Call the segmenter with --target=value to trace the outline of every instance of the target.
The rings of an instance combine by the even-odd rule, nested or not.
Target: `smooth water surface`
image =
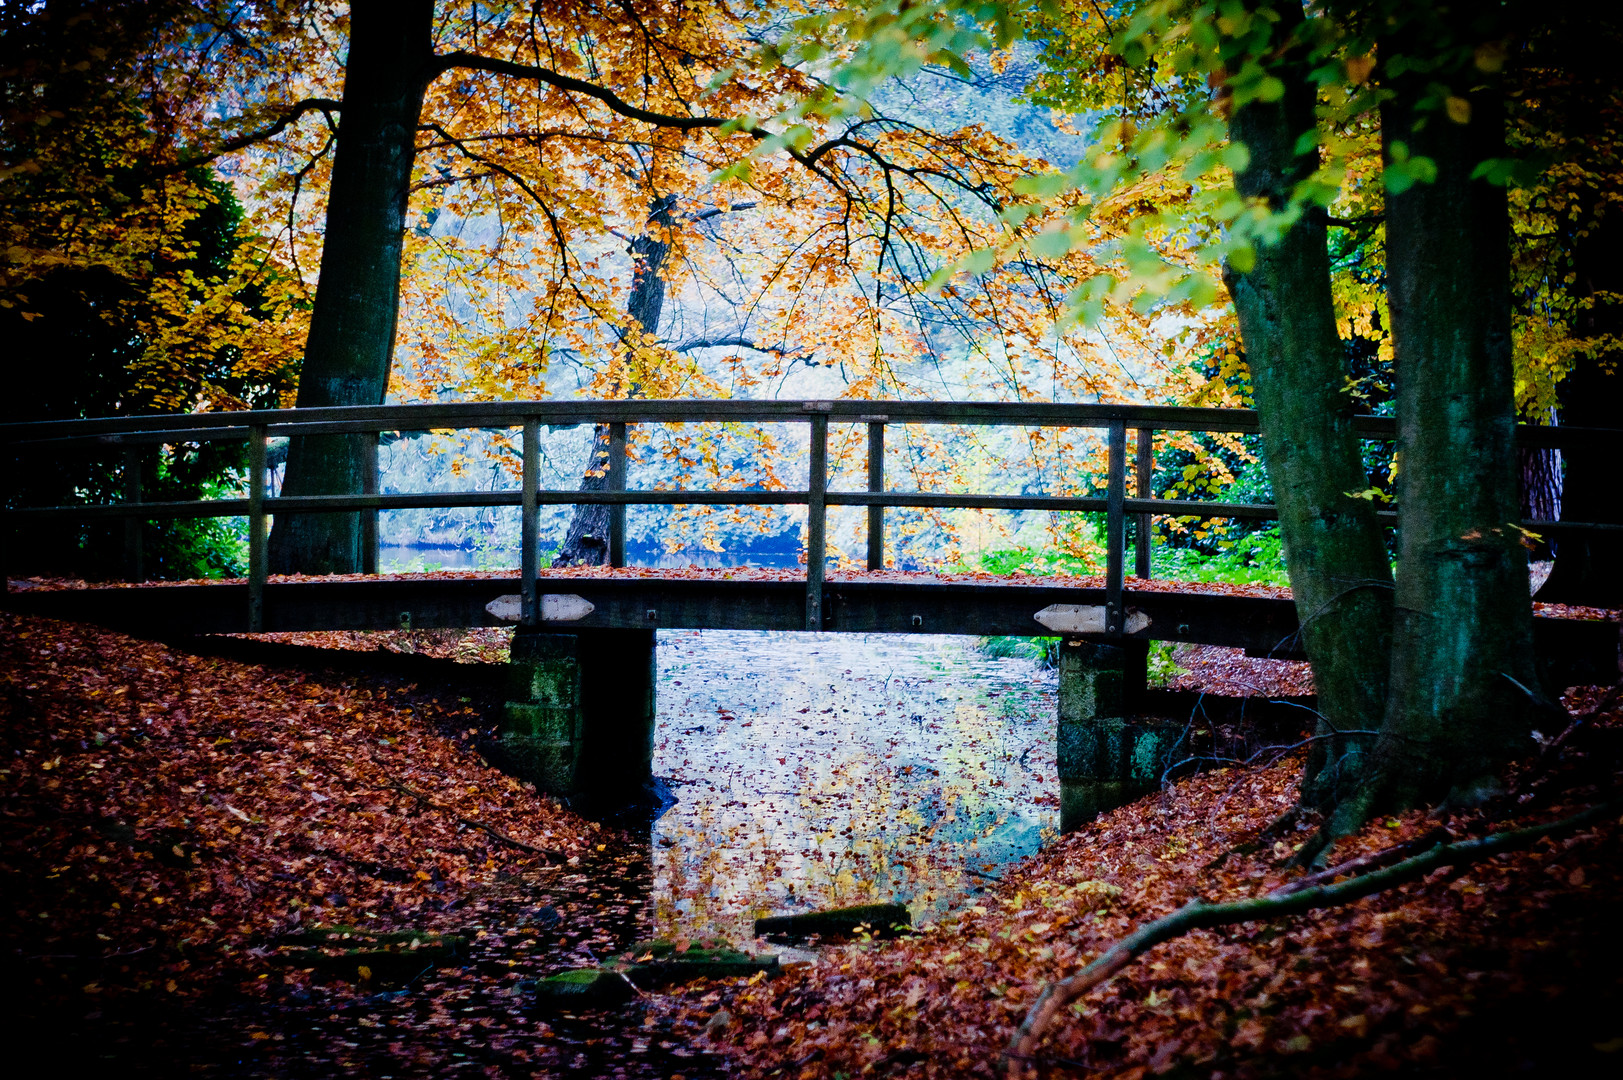
[[[668,780],[680,801],[653,825],[654,915],[659,930],[678,936],[718,935],[744,941],[756,916],[893,898],[908,903],[917,922],[998,873],[1002,863],[1030,854],[1058,824],[1058,786],[1055,761],[1056,677],[1029,660],[983,657],[971,637],[670,630],[658,635],[658,725],[654,772]]]

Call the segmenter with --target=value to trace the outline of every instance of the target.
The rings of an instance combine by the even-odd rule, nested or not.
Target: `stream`
[[[884,900],[905,901],[918,921],[928,919],[1011,861],[1031,853],[1058,823],[1058,786],[1055,763],[1056,677],[1027,659],[991,659],[978,652],[973,637],[675,631],[658,636],[659,716],[654,772],[669,781],[680,801],[653,825],[654,923],[665,936],[716,936],[747,942],[754,916]]]

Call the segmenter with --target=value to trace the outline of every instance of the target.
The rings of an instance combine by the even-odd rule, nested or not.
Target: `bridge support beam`
[[[655,709],[655,635],[653,630],[591,630],[574,633],[555,633],[520,627],[513,638],[508,675],[508,693],[499,745],[506,769],[581,808],[616,807],[645,800],[652,777]]]
[[[1059,652],[1059,713],[1057,759],[1061,790],[1061,831],[1074,831],[1103,813],[1157,789],[1169,753],[1183,731],[1183,725],[1134,716],[1141,705],[1145,683],[1148,643],[1135,640],[1112,646],[1078,639],[1062,639]]]

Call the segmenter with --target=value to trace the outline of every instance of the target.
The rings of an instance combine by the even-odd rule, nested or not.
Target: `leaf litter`
[[[1212,900],[1259,895],[1287,880],[1300,831],[1248,846],[1292,799],[1299,764],[1289,756],[1185,779],[964,889],[943,889],[941,915],[910,939],[824,948],[774,981],[728,981],[641,995],[624,1013],[539,1016],[528,1007],[523,981],[602,958],[633,940],[683,924],[647,901],[656,878],[673,874],[666,849],[591,824],[484,765],[477,753],[477,703],[405,679],[246,664],[67,624],[0,615],[0,680],[9,754],[0,774],[6,828],[0,860],[9,913],[4,955],[43,1032],[73,1030],[61,1052],[169,1076],[181,1062],[202,1075],[992,1075],[1005,1042],[1043,982],[1072,973],[1129,930],[1198,894]],[[1052,1074],[1353,1075],[1396,1068],[1435,1076],[1547,1062],[1554,1046],[1586,1065],[1616,1061],[1619,991],[1617,822],[1334,910],[1185,937],[1163,945],[1083,1001],[1039,1061]],[[287,934],[340,921],[380,929],[463,932],[473,939],[469,966],[425,971],[400,988],[331,979],[283,962]],[[1532,821],[1560,816],[1616,782],[1620,725],[1614,700],[1563,753],[1560,781],[1497,816]],[[1337,850],[1338,859],[1421,836],[1437,824],[1418,813],[1380,820]],[[457,657],[502,646],[422,636],[392,643],[396,650]],[[747,736],[742,699],[716,714]],[[1485,814],[1451,820],[1456,835],[1487,829]],[[722,898],[692,882],[654,895]],[[467,821],[488,825],[546,856],[513,847]],[[1231,683],[1248,664],[1229,656]]]

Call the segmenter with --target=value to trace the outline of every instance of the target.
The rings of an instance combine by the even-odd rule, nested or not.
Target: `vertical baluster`
[[[868,492],[878,493],[884,491],[884,422],[870,422],[868,426]],[[884,566],[884,507],[870,505],[868,509],[867,539],[868,543],[867,566],[868,570],[881,570]]]
[[[609,424],[609,456],[606,488],[611,491],[626,491],[627,451],[627,426],[623,421]],[[616,568],[625,566],[626,518],[626,504],[614,504],[609,507],[609,565]]]
[[[817,632],[823,628],[823,589],[825,572],[826,548],[827,435],[828,419],[827,413],[815,413],[810,420],[809,470],[807,528],[807,605],[806,628]]]
[[[1153,429],[1141,427],[1137,431],[1136,480],[1135,488],[1136,496],[1141,499],[1153,498]],[[1142,579],[1149,579],[1151,575],[1151,542],[1152,519],[1151,514],[1138,514],[1135,535],[1135,575]]]
[[[362,573],[371,575],[378,573],[378,529],[379,511],[373,508],[361,510],[361,563]],[[366,459],[362,464],[362,495],[376,495],[379,491],[379,478],[377,454],[379,432],[369,433],[369,442],[366,449]]]
[[[1120,634],[1123,624],[1123,576],[1125,525],[1125,458],[1126,431],[1124,421],[1110,421],[1108,432],[1108,468],[1106,541],[1107,555],[1106,582],[1106,629],[1109,634]]]
[[[124,556],[126,581],[139,582],[145,580],[143,542],[145,520],[134,517],[124,519]],[[142,502],[141,454],[138,446],[125,446],[123,454],[123,501],[127,504],[138,504]]]
[[[264,593],[268,573],[267,550],[268,531],[264,505],[266,492],[266,426],[253,424],[250,428],[248,447],[249,499],[248,515],[249,537],[249,632],[262,632],[265,626]]]
[[[525,418],[522,431],[521,582],[521,618],[523,625],[534,626],[538,620],[537,577],[538,571],[537,499],[539,462],[539,421],[534,418]]]

